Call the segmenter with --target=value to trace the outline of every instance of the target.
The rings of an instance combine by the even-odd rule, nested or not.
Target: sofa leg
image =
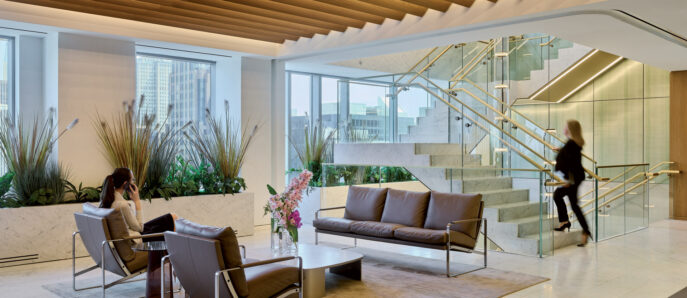
[[[354,247],[357,247],[357,238],[354,238]]]
[[[318,234],[319,233],[315,232],[315,245],[318,245]]]
[[[446,249],[446,275],[447,277],[451,277],[450,270],[450,247]]]

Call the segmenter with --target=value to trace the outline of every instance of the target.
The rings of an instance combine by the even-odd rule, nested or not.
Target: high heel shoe
[[[581,247],[585,247],[587,244],[589,239],[592,239],[593,241],[593,238],[590,233],[584,232],[581,234],[583,235],[583,239],[582,243],[581,243],[576,246]]]
[[[571,223],[569,222],[567,222],[563,224],[559,227],[558,228],[554,228],[555,231],[563,231],[567,228],[569,233],[571,225]]]

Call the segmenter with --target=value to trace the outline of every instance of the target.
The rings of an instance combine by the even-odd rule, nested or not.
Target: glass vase
[[[280,254],[283,255],[294,255],[294,256],[298,254],[298,247],[297,242],[293,239],[291,235],[286,228],[281,228],[280,231]]]
[[[282,242],[281,240],[282,236],[280,232],[280,229],[275,218],[272,218],[271,221],[270,240],[270,244],[271,252],[274,257],[278,256],[281,252],[281,246]]]

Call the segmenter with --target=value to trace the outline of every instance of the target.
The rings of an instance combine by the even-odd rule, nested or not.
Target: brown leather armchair
[[[74,213],[78,230],[72,234],[72,262],[73,290],[77,291],[101,287],[103,296],[105,298],[106,289],[110,287],[124,282],[146,271],[148,257],[146,252],[134,252],[131,247],[134,239],[141,238],[162,236],[162,234],[151,234],[134,237],[129,237],[127,228],[120,210],[99,208],[85,202],[83,206],[83,213]],[[76,235],[80,235],[85,247],[93,260],[97,264],[76,273],[75,254]],[[102,273],[102,284],[98,286],[76,288],[76,277],[101,267]],[[106,285],[105,270],[123,277]]]
[[[303,277],[302,258],[292,256],[261,261],[242,258],[238,241],[232,229],[228,227],[220,228],[200,225],[180,218],[176,223],[176,232],[164,232],[169,255],[162,260],[169,259],[175,273],[186,293],[190,297],[285,297],[297,294],[302,297],[302,283]],[[278,263],[298,258],[299,263],[298,267],[283,265]]]

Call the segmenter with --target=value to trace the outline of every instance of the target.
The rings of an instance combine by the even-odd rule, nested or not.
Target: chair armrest
[[[319,215],[320,212],[325,211],[341,209],[345,209],[345,206],[338,206],[340,207],[336,207],[324,208],[320,209],[315,212],[315,219],[318,219]]]
[[[123,238],[117,239],[105,240],[108,242],[115,242],[127,240],[141,239],[148,238],[159,237],[163,237],[164,235],[164,233],[155,233],[151,234],[148,234],[131,236],[127,236]]]
[[[240,250],[241,249],[242,252],[242,256],[245,260],[246,256],[246,249],[245,245],[239,245]]]
[[[297,257],[293,256],[286,256],[288,257],[283,257],[270,259],[266,260],[260,261],[244,264],[239,267],[243,268],[247,268],[265,265],[275,263],[291,260],[295,259]]]
[[[486,223],[486,218],[475,218],[473,219],[466,219],[462,220],[452,221],[447,224],[447,228],[451,228],[449,227],[455,224],[463,223],[481,221],[485,221]]]

